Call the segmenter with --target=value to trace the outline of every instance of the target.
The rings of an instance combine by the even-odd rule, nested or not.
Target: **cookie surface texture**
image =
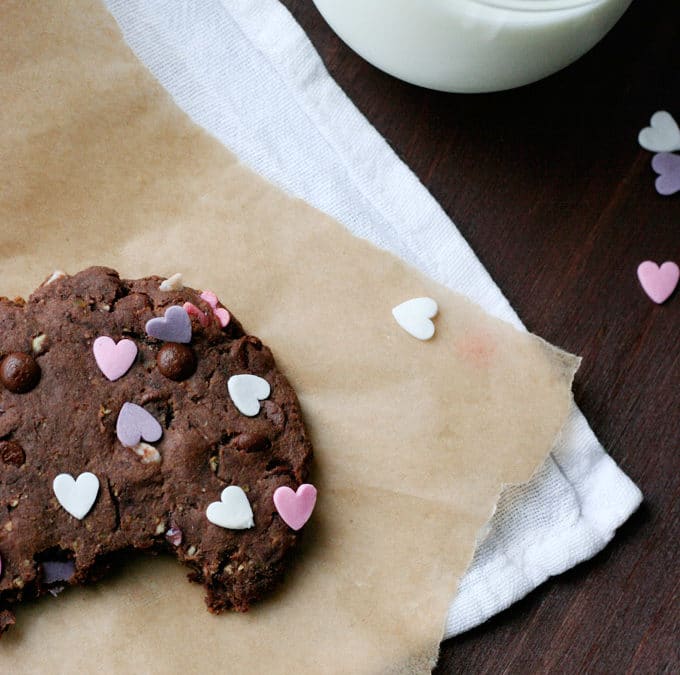
[[[41,285],[27,301],[0,298],[0,362],[11,356],[5,367],[8,387],[0,381],[0,633],[15,622],[14,611],[19,601],[48,594],[63,586],[88,583],[102,577],[113,564],[121,564],[130,550],[170,552],[189,568],[189,579],[205,585],[208,609],[216,614],[228,609],[244,611],[280,581],[300,535],[280,519],[272,496],[283,485],[294,490],[307,481],[313,455],[295,392],[277,366],[271,352],[258,338],[246,334],[233,314],[226,326],[200,292],[180,284],[169,290],[160,277],[125,281],[112,269],[97,267]],[[252,511],[253,526],[235,530],[212,523],[205,511],[231,485],[241,488]],[[96,498],[80,520],[61,505],[82,495],[55,496],[52,483],[61,473],[75,477],[90,473],[100,482]],[[113,382],[102,372],[92,351],[95,339],[132,340],[138,350],[131,365]],[[151,441],[142,433],[139,445],[127,448],[117,436],[117,420],[126,402],[139,406],[162,427],[159,439]],[[253,417],[242,414],[230,398],[227,383],[233,375],[253,374],[269,383],[270,393]],[[190,343],[171,343],[147,333],[147,322],[167,316],[184,325],[178,310],[190,302],[210,318],[205,325],[192,316]],[[143,432],[149,419],[136,422]]]

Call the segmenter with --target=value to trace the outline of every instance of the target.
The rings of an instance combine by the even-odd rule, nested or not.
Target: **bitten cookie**
[[[183,286],[180,277],[124,280],[113,270],[96,266],[72,276],[55,273],[25,301],[0,298],[0,633],[14,623],[14,606],[23,599],[58,593],[65,585],[85,584],[102,576],[114,560],[131,550],[169,551],[190,568],[189,579],[205,585],[209,611],[217,613],[227,609],[243,611],[279,581],[316,500],[316,488],[306,483],[313,455],[294,390],[276,367],[271,351],[241,326],[211,291],[200,292]]]

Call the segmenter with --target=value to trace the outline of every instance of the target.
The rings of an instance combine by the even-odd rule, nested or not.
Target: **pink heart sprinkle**
[[[204,290],[200,295],[201,298],[211,306],[213,310],[217,307],[218,301],[217,297],[215,293],[209,290]]]
[[[317,495],[317,490],[312,484],[301,484],[295,493],[289,486],[282,486],[276,489],[273,495],[273,500],[276,508],[280,516],[286,524],[296,531],[302,528],[310,517],[315,506]]]
[[[96,338],[93,344],[93,351],[96,362],[103,374],[111,381],[115,381],[124,375],[130,368],[134,362],[138,351],[136,344],[131,339],[122,339],[116,344],[114,340],[107,336],[101,336]]]
[[[209,323],[209,317],[191,302],[184,302],[183,308],[189,316],[195,316],[203,327],[206,327]]]
[[[680,269],[676,263],[669,261],[663,263],[660,267],[654,261],[644,261],[638,266],[637,273],[640,283],[644,291],[655,303],[660,304],[669,298],[675,289],[680,278]]]
[[[226,327],[230,321],[230,315],[228,311],[224,308],[218,308],[213,311],[216,318],[217,318],[222,328]]]
[[[205,290],[200,295],[201,298],[211,306],[214,315],[218,320],[222,328],[226,327],[229,323],[230,319],[230,314],[225,308],[217,307],[219,301],[215,293],[209,290]]]

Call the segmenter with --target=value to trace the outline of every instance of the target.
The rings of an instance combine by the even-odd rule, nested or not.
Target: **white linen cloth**
[[[332,80],[302,29],[278,0],[105,0],[131,48],[187,113],[262,176],[336,218],[357,236],[363,237],[405,259],[431,277],[472,299],[492,314],[524,329],[518,317],[444,211]],[[603,450],[580,411],[574,406],[566,430],[541,470],[527,485],[507,489],[480,541],[474,559],[450,605],[444,636],[449,637],[471,628],[521,598],[552,575],[559,574],[602,549],[642,500],[641,493]]]

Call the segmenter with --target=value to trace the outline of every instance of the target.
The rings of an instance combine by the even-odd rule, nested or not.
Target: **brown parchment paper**
[[[0,673],[291,673],[427,672],[434,663],[449,601],[473,553],[476,533],[489,518],[503,484],[526,481],[548,452],[569,410],[571,381],[577,360],[490,317],[463,298],[426,279],[394,257],[348,234],[339,224],[300,201],[290,198],[239,164],[236,158],[186,118],[125,45],[113,20],[96,1],[21,2],[0,2],[0,293],[26,295],[55,268],[75,271],[92,264],[109,264],[129,277],[182,272],[190,286],[213,289],[248,329],[268,343],[298,391],[316,451],[315,481],[320,496],[299,556],[282,589],[246,614],[208,615],[200,587],[186,582],[184,569],[172,558],[134,559],[123,571],[89,589],[74,589],[19,609],[17,626],[0,641]],[[422,294],[434,297],[440,306],[435,339],[423,344],[402,331],[390,316],[393,305]],[[0,504],[2,522],[12,517]]]

